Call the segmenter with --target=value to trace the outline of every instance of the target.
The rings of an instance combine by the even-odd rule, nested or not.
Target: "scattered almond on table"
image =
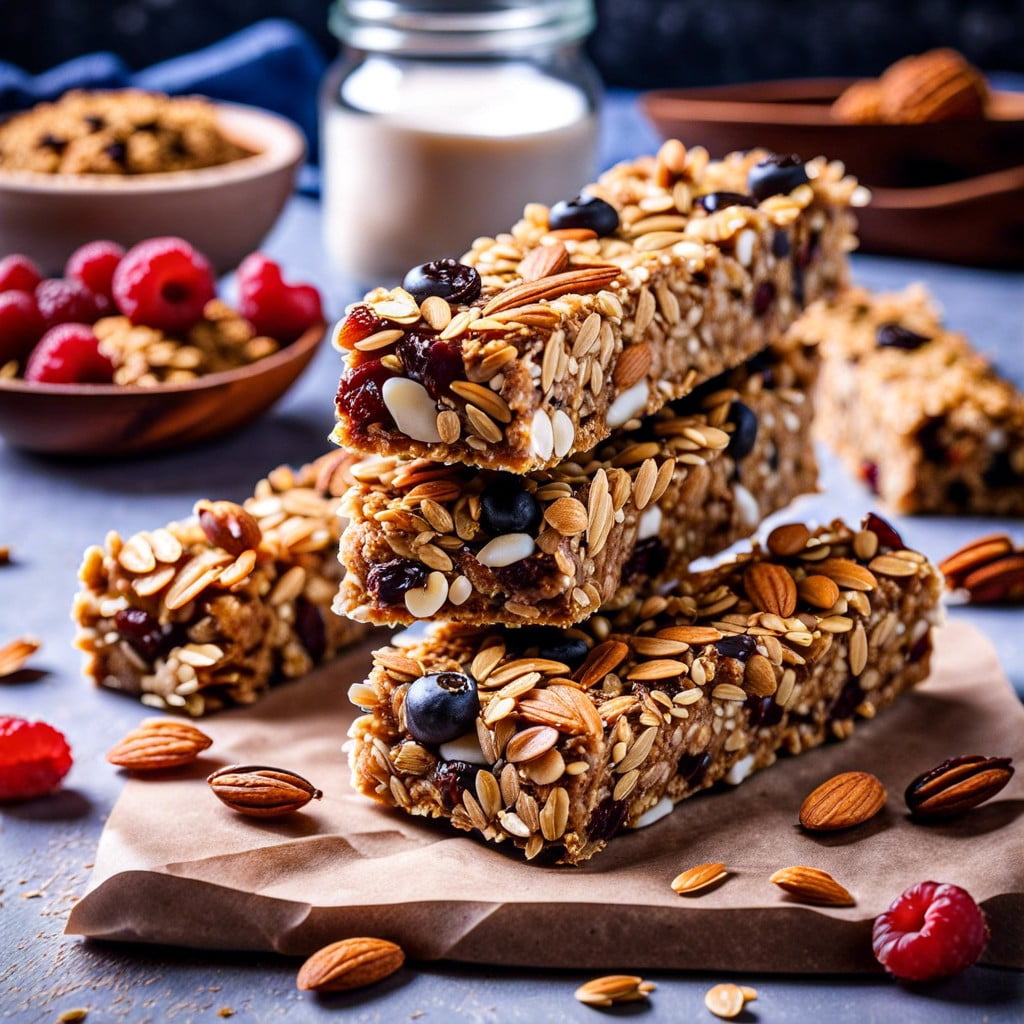
[[[243,815],[254,817],[276,817],[297,811],[313,800],[322,798],[322,792],[306,779],[294,772],[269,766],[233,765],[219,769],[208,776],[207,781],[214,794],[229,808]]]
[[[112,764],[133,771],[155,771],[178,767],[194,762],[200,753],[211,746],[212,739],[196,727],[173,719],[150,718],[129,733],[107,753],[106,760]]]
[[[805,798],[799,812],[799,820],[802,827],[811,831],[832,831],[850,828],[866,822],[877,814],[885,805],[887,794],[883,785],[877,777],[869,773],[858,771],[851,771],[838,774],[822,783]]]
[[[574,996],[579,1002],[596,1007],[608,1007],[616,1003],[633,1002],[645,999],[656,987],[655,983],[644,981],[640,976],[626,975],[607,975],[590,980],[575,990]]]
[[[39,641],[32,637],[25,636],[16,639],[0,647],[0,678],[12,675],[22,669],[33,654],[40,649],[41,645]]]
[[[714,986],[706,992],[704,999],[705,1006],[715,1016],[725,1019],[730,1019],[736,1017],[743,1011],[745,1004],[757,999],[757,990],[751,987],[737,985],[733,983],[723,983]]]
[[[986,757],[978,755],[967,755],[949,759],[916,777],[905,790],[905,802],[913,817],[920,820],[936,820],[957,816],[986,801],[1002,790],[1014,775],[1011,757]]]
[[[776,871],[769,880],[800,902],[823,906],[852,906],[855,902],[850,892],[825,871],[807,866],[792,866]]]
[[[680,895],[694,895],[705,890],[710,886],[725,878],[728,873],[724,864],[715,862],[698,865],[682,872],[671,882],[671,888]]]
[[[302,991],[337,992],[360,988],[374,984],[397,972],[406,960],[402,948],[391,941],[370,937],[353,937],[329,944],[311,955],[300,968],[297,977],[297,987]]]

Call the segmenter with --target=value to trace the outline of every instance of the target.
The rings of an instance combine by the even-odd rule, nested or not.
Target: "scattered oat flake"
[[[597,1007],[607,1007],[616,1003],[638,1001],[646,998],[656,987],[654,983],[648,982],[637,976],[623,975],[609,975],[593,979],[580,986],[574,993],[575,998],[584,1004]]]
[[[32,637],[25,636],[17,638],[0,648],[0,677],[8,676],[22,669],[27,661],[41,646],[41,642]]]
[[[72,1024],[84,1020],[87,1016],[89,1012],[87,1008],[74,1008],[63,1011],[57,1018],[58,1024]]]
[[[724,983],[713,986],[705,995],[704,1002],[707,1009],[714,1015],[724,1019],[730,1019],[737,1016],[742,1012],[746,1002],[757,999],[757,990],[747,986],[741,986],[731,983]]]

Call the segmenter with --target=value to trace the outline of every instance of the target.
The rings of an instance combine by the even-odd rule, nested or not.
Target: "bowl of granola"
[[[108,239],[89,242],[70,256],[62,278],[43,278],[37,265],[22,253],[0,258],[0,433],[11,446],[47,454],[117,456],[181,447],[218,436],[251,421],[282,396],[309,363],[326,332],[319,292],[310,284],[285,282],[279,266],[261,253],[250,254],[238,269],[238,304],[230,305],[218,296],[211,262],[182,238],[169,236],[147,239],[126,251]]]
[[[288,120],[255,108],[211,101],[201,97],[169,97],[136,89],[111,92],[71,92],[52,104],[41,104],[0,123],[0,252],[24,252],[48,272],[61,266],[65,255],[93,238],[110,238],[127,247],[145,238],[173,233],[187,238],[222,272],[234,267],[261,242],[275,222],[293,188],[295,175],[305,155],[304,138]]]

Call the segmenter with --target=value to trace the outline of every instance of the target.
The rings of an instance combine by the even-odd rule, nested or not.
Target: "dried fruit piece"
[[[71,752],[64,735],[45,722],[30,722],[17,717],[0,716],[0,802],[27,799],[48,794],[57,788],[73,763]]]
[[[821,784],[805,798],[799,812],[800,824],[806,829],[814,831],[833,831],[852,827],[863,823],[879,812],[885,804],[887,795],[884,786],[876,776],[865,772],[853,771],[838,774]]]
[[[714,986],[705,993],[704,1004],[709,1011],[716,1016],[725,1019],[731,1019],[737,1016],[742,1012],[746,1002],[756,1000],[758,991],[748,986],[741,986],[731,983],[722,983]]]
[[[817,905],[830,906],[852,906],[855,902],[851,894],[829,874],[819,869],[805,866],[791,866],[777,871],[768,879],[801,902]]]
[[[575,991],[574,996],[580,1002],[590,1006],[607,1007],[617,1003],[638,1001],[646,998],[656,987],[654,983],[647,982],[638,976],[624,975],[609,975],[596,978],[583,984]]]
[[[680,895],[690,895],[704,890],[725,877],[728,873],[723,863],[714,862],[696,866],[680,873],[671,883],[671,888]]]
[[[923,820],[943,819],[961,814],[993,797],[1007,785],[1014,773],[1011,758],[968,755],[948,759],[932,769],[916,777],[905,790],[905,801],[914,817]]]
[[[276,817],[297,811],[314,799],[320,799],[323,793],[303,777],[293,772],[273,767],[253,765],[231,765],[213,772],[207,779],[212,791],[226,806],[243,815],[257,817]]]
[[[27,661],[41,646],[39,641],[31,637],[20,637],[0,647],[0,678],[11,675],[21,670]]]
[[[236,556],[244,551],[257,548],[262,537],[260,526],[254,517],[241,506],[231,501],[211,501],[204,499],[195,503],[194,512],[198,517],[200,525],[209,542]]]
[[[908,981],[926,981],[958,973],[977,961],[988,942],[989,932],[984,913],[967,891],[956,885],[926,881],[910,887],[894,900],[889,909],[875,919],[872,932],[872,945],[875,956],[890,974]]]
[[[107,753],[106,758],[109,763],[134,771],[152,771],[177,767],[194,762],[201,752],[211,746],[212,739],[193,725],[171,719],[148,719],[137,728],[129,733]]]
[[[332,943],[315,952],[304,963],[297,974],[297,987],[302,991],[336,992],[365,987],[376,983],[393,974],[401,968],[405,960],[405,955],[401,947],[390,941],[369,937],[354,937]]]

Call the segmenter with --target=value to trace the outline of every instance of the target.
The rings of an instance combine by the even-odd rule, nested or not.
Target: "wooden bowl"
[[[215,102],[219,124],[226,137],[255,155],[218,166],[194,170],[125,176],[86,174],[49,174],[27,171],[0,171],[0,256],[19,251],[34,259],[46,273],[60,273],[69,255],[79,246],[97,238],[114,240],[127,247],[150,236],[182,235],[209,258],[219,273],[232,269],[259,246],[276,221],[293,188],[295,175],[305,156],[305,142],[299,130],[286,119],[255,108]]]
[[[182,447],[218,436],[252,421],[285,393],[309,363],[324,335],[327,327],[320,323],[274,354],[243,367],[199,377],[190,382],[149,387],[107,385],[30,383],[22,380],[0,380],[0,433],[10,445],[29,451],[50,454],[100,456],[122,456]]]

